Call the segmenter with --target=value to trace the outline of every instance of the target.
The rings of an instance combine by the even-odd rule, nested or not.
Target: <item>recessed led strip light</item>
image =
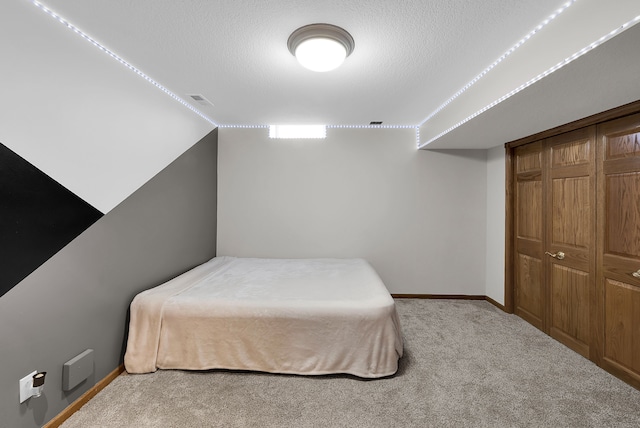
[[[219,125],[219,128],[231,128],[250,129],[265,128],[269,128],[269,125],[237,125],[231,124],[233,125]]]
[[[448,105],[477,82],[496,66],[504,60],[516,50],[568,8],[578,0],[570,0],[543,21],[495,61],[469,82],[444,103],[440,106],[419,124],[422,125],[440,112]]]
[[[418,145],[418,149],[422,148],[445,135],[486,111],[545,77],[549,75],[602,44],[632,25],[640,21],[640,15],[613,30],[587,46],[540,74],[489,104],[451,127],[440,133],[426,142]]]
[[[218,124],[168,89],[116,54],[86,34],[62,17],[35,0],[27,0],[39,9],[51,17],[52,17],[83,38],[144,79],[189,109],[208,122],[217,127]]]
[[[382,128],[397,129],[404,129],[417,128],[419,125],[325,125],[329,129],[333,128],[336,129],[378,129]],[[272,125],[258,125],[236,124],[220,124],[219,127],[222,128],[268,128]]]
[[[416,141],[419,146],[420,143],[420,137],[419,126],[415,125],[326,125],[325,129],[414,129],[416,133]],[[326,138],[324,137],[308,137],[300,136],[290,137],[274,136],[276,135],[272,125],[219,125],[219,128],[246,129],[260,129],[269,128],[270,132],[270,138]]]
[[[392,129],[402,129],[415,128],[419,125],[326,125],[327,128],[334,128],[369,129],[389,128]],[[220,124],[219,127],[222,128],[269,128],[271,125],[263,125],[229,124]]]
[[[345,129],[403,129],[416,128],[416,125],[327,125],[328,128]]]

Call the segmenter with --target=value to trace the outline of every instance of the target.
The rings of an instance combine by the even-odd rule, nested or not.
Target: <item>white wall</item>
[[[400,293],[485,295],[486,191],[487,180],[486,151],[420,151],[416,149],[416,136],[412,129],[329,129],[326,140],[270,140],[266,129],[243,129],[221,128],[219,132],[217,254],[246,257],[363,257],[374,266],[391,292]]]
[[[487,189],[486,262],[486,295],[501,304],[505,305],[504,294],[505,245],[505,150],[503,146],[497,146],[487,151]]]
[[[178,103],[82,38],[26,1],[3,1],[0,7],[0,45],[3,61],[0,83],[0,142],[14,151],[104,213],[108,212],[208,133],[214,127]]]

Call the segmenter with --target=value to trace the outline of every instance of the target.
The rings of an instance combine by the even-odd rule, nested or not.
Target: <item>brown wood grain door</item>
[[[515,181],[514,200],[514,250],[514,268],[515,272],[514,291],[514,312],[533,325],[588,358],[590,354],[592,323],[590,306],[595,294],[595,260],[596,254],[595,239],[596,194],[595,165],[596,127],[592,126],[519,147],[514,150]]]
[[[633,103],[515,141],[507,143],[507,250],[505,307],[535,326],[640,390],[640,100]]]
[[[596,127],[592,126],[544,140],[543,187],[545,201],[543,214],[544,248],[543,266],[547,291],[546,310],[548,334],[589,359],[592,330],[590,304],[595,297],[596,217],[596,190],[595,165]]]
[[[542,142],[537,142],[516,148],[514,152],[514,230],[515,234],[514,245],[514,313],[545,332],[546,326],[545,304],[546,296],[542,264],[543,244],[544,238],[542,224],[543,205],[542,178]]]
[[[604,368],[640,388],[640,113],[598,125],[598,239],[599,243],[598,260],[596,314],[598,318],[596,336],[597,345],[596,362]]]

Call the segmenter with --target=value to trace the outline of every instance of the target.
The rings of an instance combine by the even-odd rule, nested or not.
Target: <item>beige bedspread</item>
[[[227,257],[217,257],[158,287],[142,292],[132,301],[128,342],[125,357],[125,368],[130,373],[144,373],[164,369],[236,369],[311,375],[345,373],[368,378],[388,376],[397,371],[398,361],[403,352],[401,329],[393,300],[379,277],[366,261],[359,259],[256,259]]]

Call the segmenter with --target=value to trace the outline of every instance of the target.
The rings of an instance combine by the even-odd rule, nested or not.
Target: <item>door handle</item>
[[[640,269],[637,271],[632,273],[631,275],[636,278],[640,279]]]
[[[565,258],[565,253],[560,251],[556,253],[545,252],[545,254],[550,256],[559,260],[561,260]],[[638,277],[640,278],[640,273],[637,274],[639,275]],[[639,273],[640,271],[640,270],[638,271]]]

